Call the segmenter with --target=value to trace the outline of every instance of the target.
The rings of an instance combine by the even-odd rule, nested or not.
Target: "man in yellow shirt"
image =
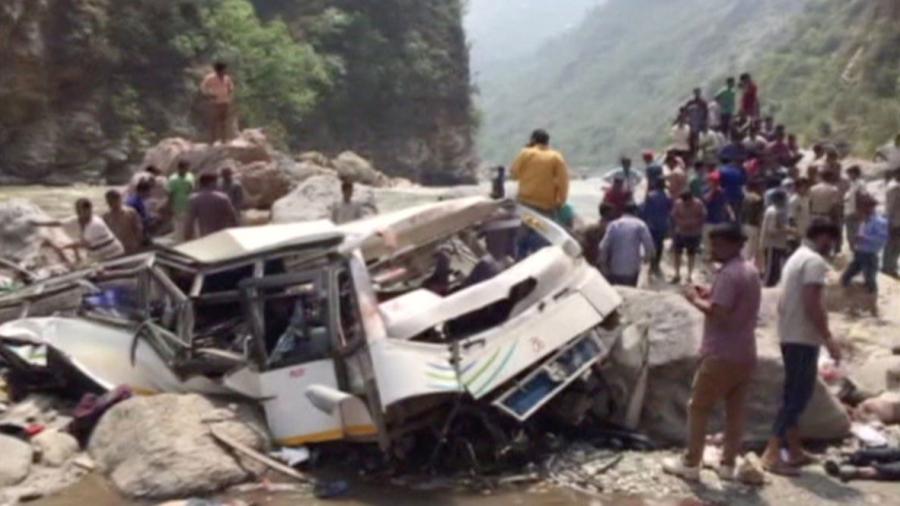
[[[558,212],[567,201],[569,188],[569,177],[567,165],[562,155],[549,147],[550,137],[545,130],[537,130],[532,133],[530,144],[521,151],[511,167],[511,177],[519,182],[518,201],[547,215],[555,218]]]
[[[213,144],[218,141],[225,143],[229,140],[228,123],[232,113],[232,107],[235,91],[235,85],[228,72],[227,64],[218,61],[214,66],[214,71],[205,76],[201,84],[200,89],[209,102],[210,112],[210,142]]]
[[[535,130],[527,147],[522,150],[511,167],[511,178],[519,182],[517,199],[520,203],[558,221],[560,211],[567,201],[569,188],[569,178],[567,165],[562,155],[549,147],[550,137],[545,130]],[[522,226],[517,243],[517,258],[522,259],[547,245],[546,241],[527,226]]]

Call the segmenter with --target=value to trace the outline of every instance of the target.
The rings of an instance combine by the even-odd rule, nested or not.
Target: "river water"
[[[589,496],[575,491],[547,486],[527,487],[499,492],[481,493],[442,490],[434,491],[423,491],[383,484],[354,480],[347,495],[336,499],[318,500],[305,493],[275,493],[255,492],[238,497],[248,503],[281,506],[301,504],[314,506],[335,505],[349,506],[366,505],[388,505],[393,506],[427,504],[433,506],[448,506],[455,505],[478,506],[523,505],[551,506],[575,504],[593,506],[695,506],[700,504],[694,501],[649,501],[641,498]],[[11,198],[28,199],[39,205],[52,216],[59,218],[71,215],[74,201],[85,196],[93,201],[97,209],[104,209],[103,195],[107,188],[95,186],[52,187],[32,186],[0,187],[0,200]],[[31,503],[40,506],[90,505],[95,506],[142,506],[142,503],[129,502],[119,496],[108,482],[94,474],[62,493]],[[376,199],[382,211],[389,211],[440,199],[472,195],[488,195],[489,185],[447,188],[415,188],[396,190],[376,190]],[[572,183],[570,202],[580,216],[588,220],[596,219],[597,205],[602,194],[599,180],[578,180]],[[512,184],[508,191],[515,192]]]

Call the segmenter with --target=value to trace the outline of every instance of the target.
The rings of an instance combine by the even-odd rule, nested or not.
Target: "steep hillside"
[[[283,0],[127,0],[6,0],[0,3],[0,168],[0,182],[64,183],[121,179],[144,146],[165,135],[196,135],[203,124],[203,105],[197,91],[198,82],[214,59],[230,62],[238,85],[238,104],[242,127],[263,126],[277,142],[297,150],[314,148],[329,152],[353,148],[392,174],[433,182],[449,182],[470,179],[473,170],[472,149],[473,114],[461,1],[423,2],[412,0],[313,0],[302,2]]]
[[[551,38],[577,26],[582,20],[589,9],[602,4],[606,0],[569,0],[554,2],[543,0],[468,0],[465,19],[465,25],[471,45],[471,66],[477,83],[481,71],[490,71],[489,67],[503,61],[530,55]]]
[[[893,137],[900,129],[900,0],[818,0],[810,5],[788,42],[760,63],[762,83],[768,90],[771,108],[808,140],[829,140],[847,144],[860,154],[871,154],[873,148]]]
[[[630,152],[660,143],[674,106],[697,85],[713,91],[725,76],[752,69],[757,57],[780,45],[790,27],[808,0],[611,0],[604,6],[595,10],[577,30],[543,47],[540,51],[514,65],[497,68],[491,76],[484,76],[480,84],[484,118],[479,143],[483,159],[499,162],[509,161],[533,127],[547,127],[574,164],[594,167],[611,164],[621,150]]]

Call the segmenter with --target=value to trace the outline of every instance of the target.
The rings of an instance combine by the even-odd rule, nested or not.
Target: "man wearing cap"
[[[649,189],[655,187],[655,182],[663,179],[664,172],[662,166],[656,163],[653,151],[648,150],[643,152],[642,157],[645,164],[644,172],[647,180],[647,185]]]
[[[856,237],[852,240],[853,250],[853,259],[844,272],[841,279],[842,284],[845,288],[849,287],[853,278],[862,273],[864,277],[867,292],[873,296],[877,293],[877,276],[879,264],[879,254],[885,246],[889,237],[889,230],[887,218],[876,212],[877,200],[866,194],[861,194],[858,198],[858,211],[860,215],[860,224]]]
[[[741,450],[744,426],[746,398],[757,360],[755,330],[761,302],[761,287],[758,270],[740,254],[747,239],[738,223],[727,223],[715,227],[710,233],[713,258],[722,265],[711,288],[692,286],[685,288],[684,294],[688,301],[705,315],[705,321],[700,356],[700,364],[695,376],[688,411],[688,449],[684,457],[666,460],[663,465],[665,471],[691,481],[698,480],[705,446],[707,423],[714,407],[720,402],[724,402],[726,415],[725,444],[718,472],[721,479],[733,480],[735,461]]]

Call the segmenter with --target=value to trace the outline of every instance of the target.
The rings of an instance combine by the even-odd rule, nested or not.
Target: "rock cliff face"
[[[460,0],[443,2],[334,0],[291,2],[280,0],[197,0],[122,2],[111,0],[6,0],[0,3],[0,164],[0,183],[51,183],[122,181],[140,160],[140,153],[161,138],[173,136],[194,137],[204,135],[203,104],[196,85],[212,60],[228,61],[237,80],[240,128],[261,127],[285,146],[298,150],[317,149],[332,156],[351,148],[394,175],[431,183],[469,180],[474,172],[472,140],[473,119],[467,54]]]

